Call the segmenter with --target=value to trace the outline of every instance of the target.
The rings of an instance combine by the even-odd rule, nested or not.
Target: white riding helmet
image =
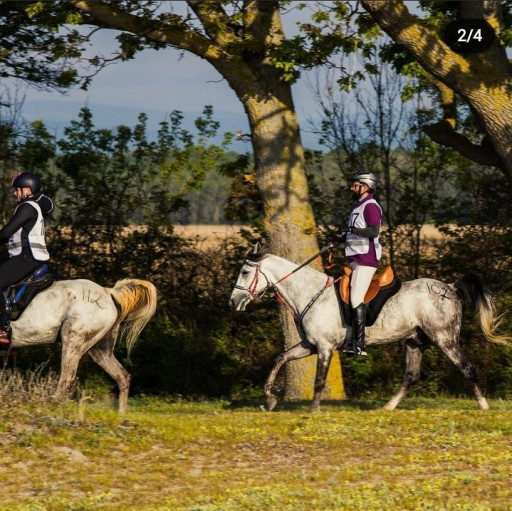
[[[377,185],[377,177],[374,173],[367,171],[361,171],[352,176],[351,181],[358,181],[367,185],[371,190],[375,190]]]

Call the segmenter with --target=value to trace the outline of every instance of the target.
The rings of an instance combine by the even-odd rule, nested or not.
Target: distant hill
[[[66,101],[64,97],[63,100],[26,100],[23,109],[24,116],[29,122],[38,119],[43,120],[50,132],[59,138],[63,136],[64,127],[69,126],[71,120],[77,119],[80,109],[86,106],[90,109],[93,115],[93,123],[97,128],[108,129],[113,129],[120,125],[132,127],[136,125],[139,114],[144,112],[148,117],[148,137],[152,139],[156,138],[160,122],[169,120],[170,110],[139,109],[134,107],[122,107],[74,101]],[[236,132],[241,129],[245,133],[248,129],[248,125],[243,115],[227,112],[214,112],[214,119],[221,123],[219,141],[220,141],[224,132]],[[193,121],[202,114],[199,112],[184,112],[183,127],[192,133],[197,133]]]
[[[88,106],[93,115],[93,123],[98,128],[113,129],[121,124],[131,127],[135,126],[139,113],[145,113],[148,117],[148,137],[152,139],[156,138],[159,123],[169,119],[169,115],[172,110],[139,109],[135,107],[123,107],[67,100],[64,96],[61,100],[26,100],[23,107],[23,115],[29,121],[41,119],[52,134],[59,138],[63,136],[64,127],[69,126],[71,120],[76,119],[81,108]],[[245,115],[232,112],[214,111],[214,118],[221,124],[217,141],[221,142],[223,133],[228,132],[235,133],[240,130],[246,134],[249,129]],[[196,133],[194,122],[196,118],[201,116],[202,104],[198,112],[183,111],[183,127],[192,133]],[[318,149],[318,142],[308,133],[302,133],[303,143],[308,147]],[[237,141],[232,144],[231,150],[242,153],[248,150],[243,142]]]

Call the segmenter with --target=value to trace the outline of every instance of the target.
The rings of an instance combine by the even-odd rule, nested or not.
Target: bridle
[[[271,288],[275,289],[275,285],[270,282],[268,278],[265,274],[261,269],[261,265],[257,263],[245,261],[247,262],[243,263],[255,267],[254,275],[248,287],[240,286],[242,285],[235,284],[234,288],[240,290],[247,291],[253,300],[256,301],[263,297],[264,294]],[[266,282],[266,286],[258,293],[256,291],[258,285],[260,273],[265,278]]]
[[[274,283],[271,283],[267,276],[261,269],[260,263],[245,260],[245,264],[255,267],[255,273],[248,287],[235,284],[234,288],[248,292],[252,299],[256,301],[263,297],[266,292],[270,289],[274,290],[278,302],[285,306],[291,313],[297,326],[301,327],[303,318],[316,301],[327,288],[335,284],[339,279],[334,279],[328,276],[325,284],[315,295],[304,309],[300,315],[297,315],[290,305],[286,301],[278,290],[277,285],[301,269],[309,264],[327,250],[331,250],[332,256],[332,249],[339,243],[331,242],[312,257],[278,280]],[[266,279],[266,286],[260,292],[256,292],[259,280],[259,273]],[[333,266],[323,267],[327,269]],[[329,255],[329,260],[332,258]]]

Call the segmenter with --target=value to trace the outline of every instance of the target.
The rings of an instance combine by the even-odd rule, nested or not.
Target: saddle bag
[[[48,265],[44,264],[33,273],[21,281],[8,287],[5,293],[6,299],[6,311],[11,322],[19,318],[19,317],[35,296],[41,291],[49,287],[55,280],[54,276],[50,273]]]

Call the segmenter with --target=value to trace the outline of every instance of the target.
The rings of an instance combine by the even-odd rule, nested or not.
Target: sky
[[[27,88],[25,92],[24,117],[29,121],[42,118],[47,126],[58,135],[62,134],[63,126],[68,125],[70,120],[76,117],[81,107],[89,106],[93,113],[93,121],[97,127],[113,127],[120,124],[135,125],[138,113],[143,112],[149,116],[148,125],[157,127],[173,109],[182,111],[190,127],[205,105],[213,105],[214,118],[221,122],[221,132],[242,130],[245,134],[248,130],[248,123],[241,103],[227,83],[208,62],[190,53],[182,54],[171,48],[158,51],[146,50],[138,54],[135,59],[111,65],[101,71],[93,80],[87,91],[76,89],[70,90],[64,96],[60,93],[40,91],[34,88]],[[310,133],[311,127],[306,118],[315,117],[316,108],[306,78],[302,78],[293,88],[295,107],[301,123],[303,143],[310,148],[319,148],[317,138]],[[107,54],[113,50],[114,31],[103,30],[96,35],[95,43]],[[293,18],[287,23],[296,24]]]

